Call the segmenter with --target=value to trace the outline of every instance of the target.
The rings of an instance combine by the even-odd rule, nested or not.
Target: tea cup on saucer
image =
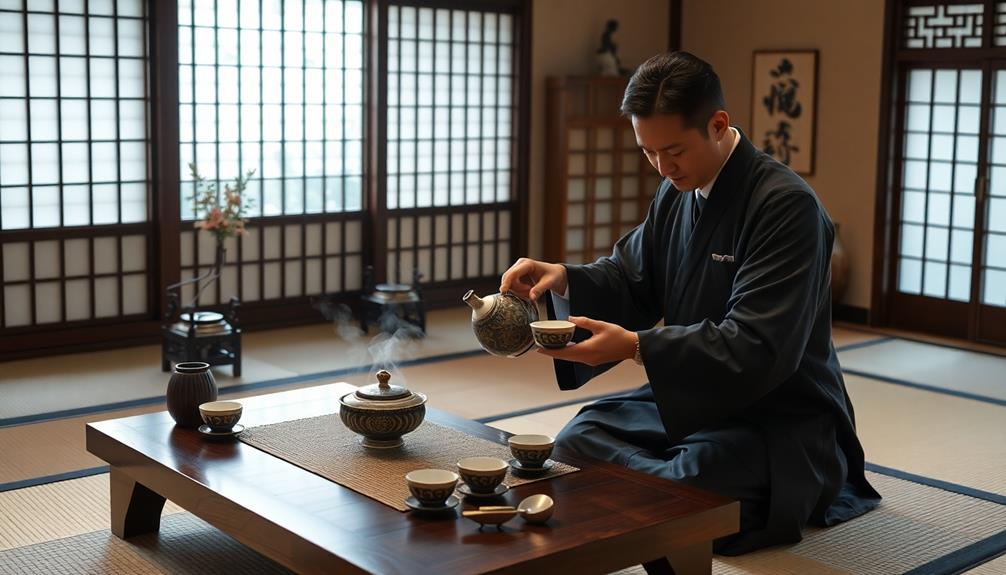
[[[552,436],[539,434],[520,434],[511,436],[508,440],[511,452],[523,468],[532,469],[538,469],[543,468],[553,449],[556,440]]]
[[[439,469],[419,469],[407,473],[405,477],[410,492],[421,505],[428,507],[436,507],[443,506],[448,499],[453,493],[459,478],[458,474],[451,471]]]
[[[503,481],[509,468],[507,462],[501,459],[493,457],[466,457],[457,462],[459,474],[471,493],[484,495],[493,494],[496,489]]]
[[[199,408],[202,419],[209,428],[211,432],[218,433],[224,433],[232,431],[235,426],[242,416],[243,411],[243,407],[241,403],[234,401],[214,401],[201,404]]]

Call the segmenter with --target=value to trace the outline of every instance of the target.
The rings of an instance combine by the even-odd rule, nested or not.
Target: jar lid
[[[355,395],[361,399],[365,399],[382,401],[399,399],[411,395],[411,391],[404,387],[397,385],[389,384],[391,374],[385,370],[381,370],[376,373],[379,383],[373,384],[360,388]]]
[[[382,410],[399,409],[416,406],[425,403],[427,397],[421,393],[414,393],[402,386],[389,384],[391,374],[385,370],[377,372],[379,383],[363,387],[353,393],[349,393],[342,397],[341,401],[348,406],[361,409]]]

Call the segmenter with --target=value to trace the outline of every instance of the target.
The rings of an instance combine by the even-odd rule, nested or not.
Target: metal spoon
[[[479,507],[479,511],[500,511],[515,510],[526,521],[530,523],[541,524],[545,523],[552,515],[554,511],[554,501],[548,495],[542,494],[536,494],[523,499],[516,508],[509,506],[483,506]]]

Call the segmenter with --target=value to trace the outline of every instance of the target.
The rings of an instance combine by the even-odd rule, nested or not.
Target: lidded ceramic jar
[[[517,357],[535,345],[530,324],[538,319],[547,317],[546,312],[540,306],[509,292],[492,294],[481,298],[470,290],[463,296],[463,301],[472,308],[472,328],[482,348],[491,354],[503,357]]]
[[[418,428],[425,418],[425,404],[428,398],[425,394],[411,391],[403,386],[390,384],[391,374],[384,369],[377,372],[378,383],[365,386],[340,398],[340,419],[351,430],[361,435],[361,445],[368,448],[385,449],[395,448],[403,445],[402,436]]]

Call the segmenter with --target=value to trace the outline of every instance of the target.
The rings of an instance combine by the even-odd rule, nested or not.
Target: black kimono
[[[568,449],[717,492],[741,500],[741,533],[715,541],[716,553],[738,554],[769,545],[799,541],[804,524],[833,525],[876,507],[881,497],[865,480],[863,450],[854,430],[854,417],[831,338],[830,259],[835,229],[812,189],[790,169],[761,152],[740,133],[740,141],[722,169],[695,222],[696,194],[678,192],[666,180],[660,187],[643,223],[618,241],[611,255],[588,265],[567,265],[571,315],[600,319],[639,333],[641,354],[650,383],[634,392],[586,406],[557,438]],[[556,360],[555,369],[560,389],[575,389],[608,368]],[[578,331],[573,341],[582,341],[589,333]],[[662,318],[665,326],[652,328]]]

